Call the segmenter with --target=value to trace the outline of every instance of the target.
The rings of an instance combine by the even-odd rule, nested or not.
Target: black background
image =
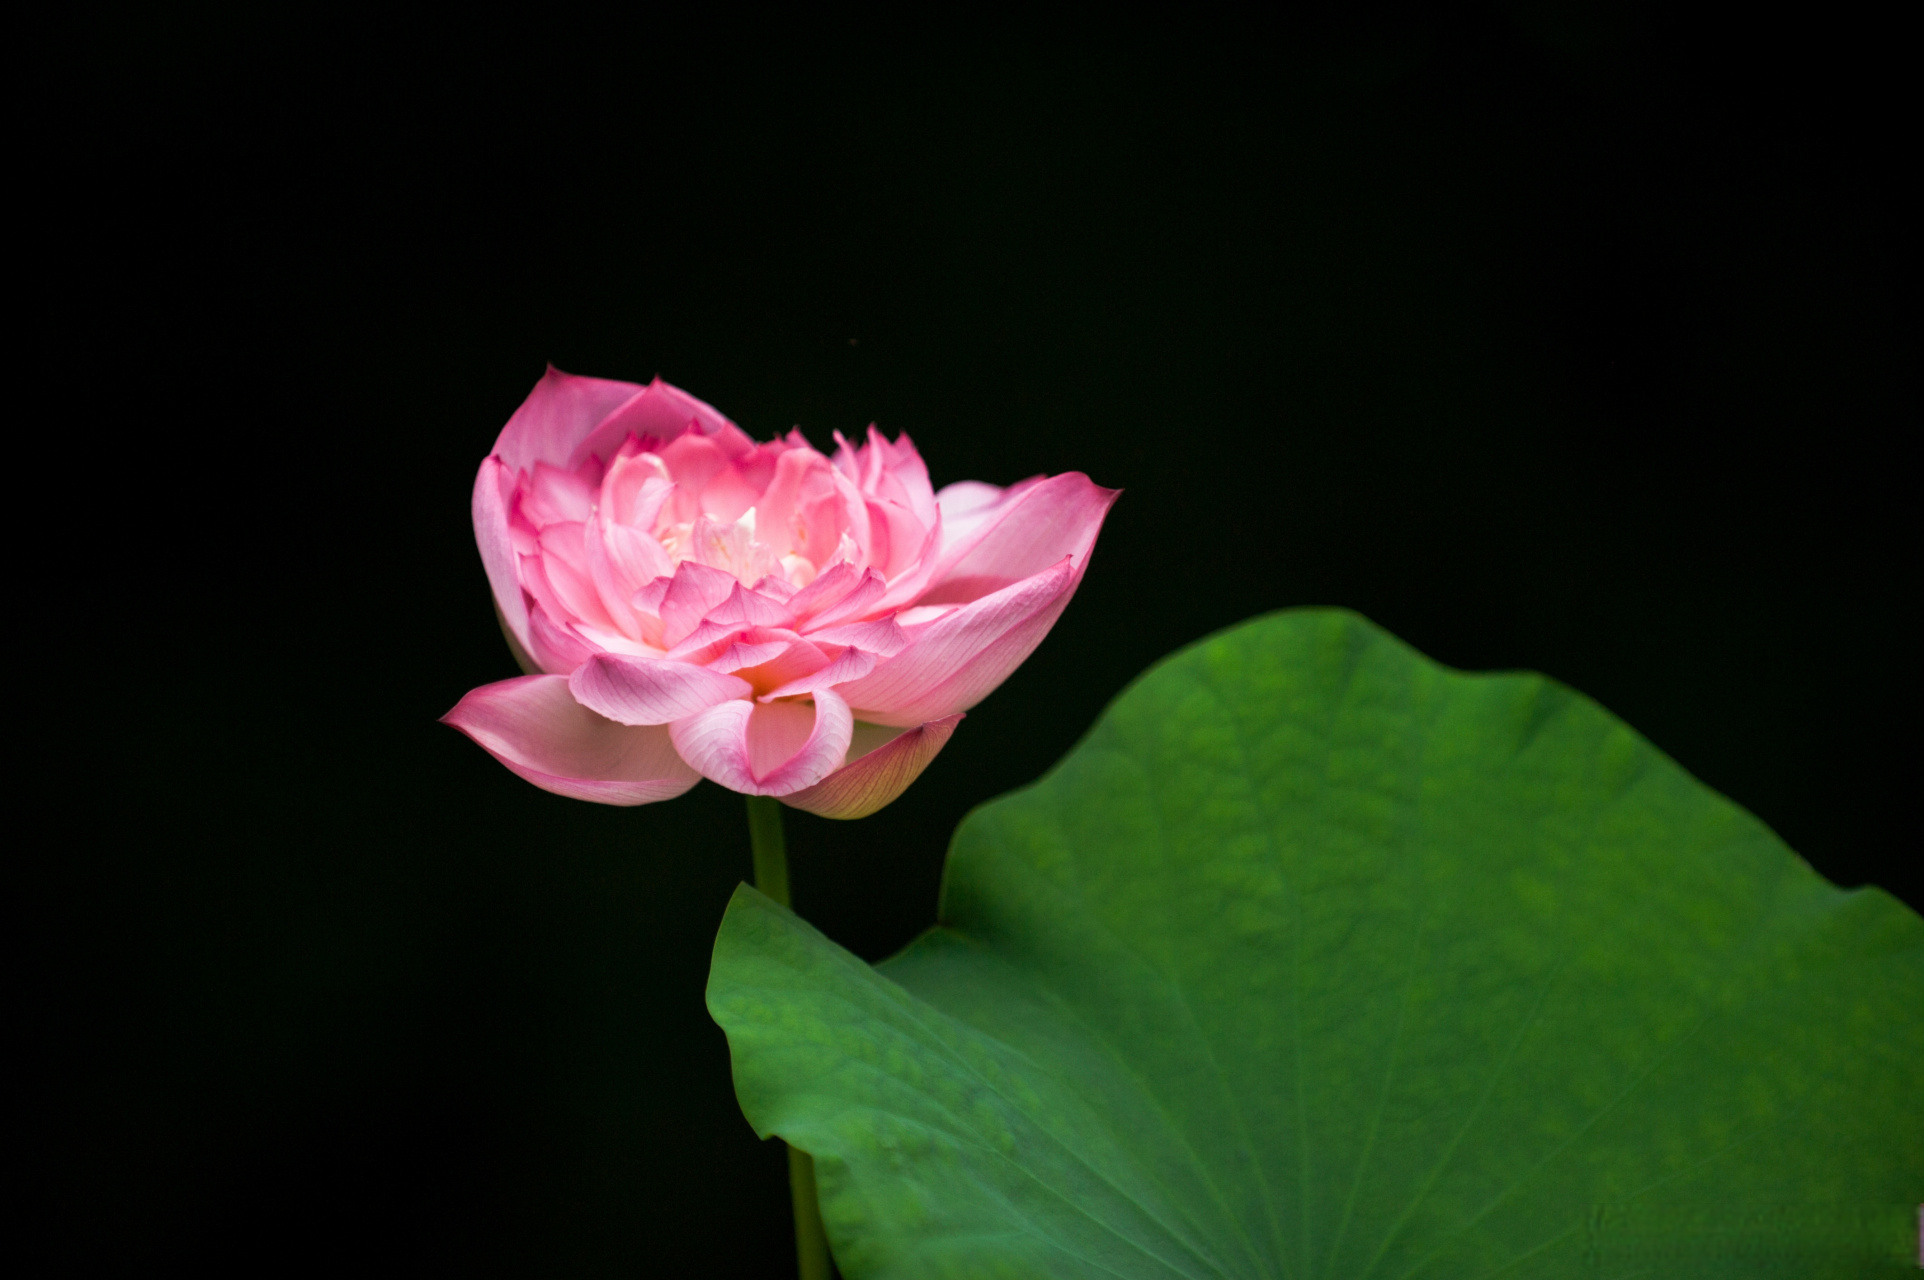
[[[1280,605],[1345,604],[1455,667],[1541,669],[1592,695],[1773,827],[1838,884],[1880,883],[1917,906],[1910,671],[1914,482],[1895,451],[1913,349],[1899,338],[1896,39],[1844,15],[1694,24],[1646,10],[1522,5],[1333,11],[1257,25],[983,25],[963,17],[596,23],[538,10],[492,25],[315,11],[86,20],[31,42],[18,164],[44,228],[16,254],[16,277],[50,271],[27,326],[50,455],[15,492],[65,495],[15,536],[58,644],[19,668],[59,718],[44,793],[57,819],[23,843],[28,1040],[52,1074],[29,1108],[53,1137],[33,1169],[55,1264],[207,1272],[783,1275],[790,1262],[782,1156],[741,1121],[702,992],[714,926],[749,861],[740,800],[708,784],[663,806],[609,810],[539,793],[435,720],[469,687],[509,675],[466,513],[474,468],[543,367],[685,386],[763,438],[787,428],[910,431],[939,483],[1078,469],[1123,490],[1078,598],[1039,653],[982,706],[903,802],[857,825],[789,818],[797,909],[864,958],[885,957],[931,923],[946,836],[969,807],[1041,774],[1131,677],[1176,646]]]

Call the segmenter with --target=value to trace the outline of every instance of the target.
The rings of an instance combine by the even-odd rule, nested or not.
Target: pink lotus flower
[[[679,796],[701,777],[829,817],[864,817],[896,798],[943,748],[965,711],[993,691],[1039,644],[1075,592],[1106,512],[1117,495],[1078,473],[1033,478],[1006,488],[966,481],[932,492],[925,466],[906,434],[891,443],[873,428],[860,448],[840,437],[832,460],[795,432],[760,446],[710,406],[658,380],[646,387],[549,371],[507,424],[478,474],[472,503],[476,533],[504,631],[527,675],[473,689],[445,718],[520,776],[558,794],[624,806]]]

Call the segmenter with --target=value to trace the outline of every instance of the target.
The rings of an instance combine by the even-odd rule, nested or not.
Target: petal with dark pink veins
[[[738,583],[731,574],[685,559],[677,566],[669,586],[662,597],[659,615],[662,621],[664,642],[672,647],[678,645],[695,630],[708,613],[726,601]]]
[[[958,609],[918,629],[909,644],[862,679],[840,687],[838,691],[870,722],[910,726],[970,709],[1012,673],[1043,639],[1073,594],[1081,574],[1067,556],[1051,569]]]
[[[664,725],[729,699],[747,697],[753,688],[744,680],[702,666],[656,659],[601,653],[583,662],[569,678],[569,689],[579,703],[610,719],[626,725]]]
[[[807,638],[814,643],[855,647],[884,658],[892,656],[907,645],[911,638],[894,616],[866,622],[849,624],[807,633]]]
[[[802,672],[760,695],[758,701],[769,702],[779,698],[810,694],[859,679],[872,671],[879,660],[875,654],[850,647],[831,662],[826,661],[814,670]],[[771,663],[757,671],[756,686],[760,687],[768,681],[761,675],[765,670],[771,677],[782,664]]]
[[[914,603],[928,605],[971,601],[1036,575],[1066,556],[1085,564],[1107,512],[1120,492],[1095,485],[1084,474],[1072,472],[1050,477],[1004,500],[964,539],[952,542],[941,551],[941,565],[925,593]]]
[[[905,730],[857,722],[846,765],[815,785],[782,797],[783,803],[826,818],[853,819],[869,816],[898,798],[944,747],[963,717],[960,713]]]
[[[545,790],[568,797],[616,805],[636,805],[670,799],[688,790],[700,777],[679,755],[665,726],[633,727],[616,723],[578,704],[569,691],[567,678],[555,675],[517,677],[471,690],[442,720],[471,738],[510,770]]]
[[[764,594],[759,590],[742,586],[738,581],[728,598],[704,616],[703,623],[719,623],[744,626],[779,627],[787,628],[793,625],[794,615],[781,601]],[[764,582],[777,581],[771,578],[763,578]]]
[[[839,600],[823,608],[808,620],[809,627],[834,627],[862,617],[877,607],[888,589],[881,574],[872,568],[865,571],[861,582]]]

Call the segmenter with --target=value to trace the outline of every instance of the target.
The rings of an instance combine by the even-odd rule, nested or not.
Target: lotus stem
[[[833,1272],[820,1213],[811,1155],[797,1148],[788,1146],[788,1164],[800,1280],[831,1280]],[[747,803],[756,889],[782,905],[789,906],[790,898],[781,802],[771,797],[748,796]]]

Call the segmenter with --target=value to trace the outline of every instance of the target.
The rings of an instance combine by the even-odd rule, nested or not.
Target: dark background
[[[15,491],[64,497],[16,537],[81,673],[44,651],[18,671],[60,717],[42,794],[56,818],[16,849],[29,999],[17,1023],[48,1075],[25,1109],[53,1138],[32,1168],[54,1269],[259,1274],[783,1275],[790,1263],[783,1157],[741,1121],[702,993],[713,929],[749,858],[740,800],[707,784],[674,803],[623,811],[557,799],[514,778],[436,719],[471,686],[510,675],[467,519],[472,472],[547,360],[576,373],[679,383],[764,438],[797,423],[819,444],[872,422],[914,435],[938,484],[1076,469],[1123,490],[1078,598],[1038,654],[978,710],[903,802],[857,825],[789,818],[797,909],[863,957],[885,957],[931,923],[946,836],[969,807],[1038,776],[1131,677],[1172,648],[1279,605],[1345,604],[1456,667],[1541,669],[1598,698],[1846,886],[1876,881],[1918,905],[1910,668],[1916,481],[1895,453],[1914,349],[1899,343],[1896,38],[1842,12],[1711,25],[1633,8],[1525,5],[1312,11],[1259,26],[998,26],[934,18],[586,22],[539,10],[494,26],[314,11],[87,19],[29,42],[17,164],[42,225],[13,266],[58,280],[27,307],[46,468]]]

